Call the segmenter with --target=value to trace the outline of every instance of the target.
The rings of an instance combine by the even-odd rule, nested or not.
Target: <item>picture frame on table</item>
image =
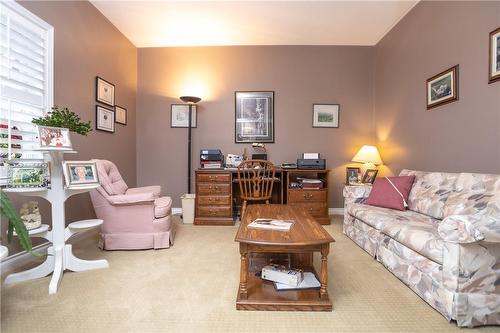
[[[113,133],[115,132],[115,111],[98,105],[96,105],[96,129],[102,131]]]
[[[489,76],[488,83],[490,84],[495,82],[500,81],[500,27],[493,31],[489,33]]]
[[[235,143],[274,143],[275,138],[274,123],[274,91],[235,91]]]
[[[367,169],[364,174],[362,179],[362,183],[367,184],[373,184],[376,178],[378,171],[377,169]]]
[[[113,107],[115,106],[115,85],[98,76],[96,76],[96,101]]]
[[[359,184],[359,180],[360,168],[358,167],[346,167],[346,185],[354,185]]]
[[[38,126],[38,136],[39,144],[41,149],[54,150],[60,149],[63,150],[68,150],[72,149],[72,145],[70,137],[70,132],[68,128],[53,127],[47,126]]]
[[[171,104],[171,120],[170,124],[171,128],[188,128],[189,108],[189,104]],[[197,128],[197,105],[191,105],[192,111],[191,128]]]
[[[8,175],[8,182],[7,187],[12,188],[43,188],[47,187],[50,179],[48,168],[48,164],[45,162],[33,162],[31,163],[17,163],[9,164]]]
[[[339,128],[339,118],[340,104],[319,104],[313,103],[313,119],[312,128]]]
[[[458,84],[459,66],[458,64],[428,79],[426,83],[426,100],[427,110],[452,102],[457,101],[459,97]]]
[[[127,109],[117,105],[115,105],[115,122],[119,124],[126,125],[127,125]]]
[[[63,161],[63,171],[64,175],[65,183],[68,188],[83,187],[91,185],[98,185],[99,181],[96,163],[93,161]]]

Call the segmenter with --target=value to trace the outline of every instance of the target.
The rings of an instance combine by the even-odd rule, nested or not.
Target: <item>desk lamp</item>
[[[375,166],[383,164],[378,150],[375,146],[363,145],[362,147],[353,158],[352,162],[364,163],[363,164],[362,168],[364,173],[368,169],[372,169],[377,167]]]
[[[191,154],[192,156],[191,149],[191,136],[192,114],[192,106],[201,101],[201,98],[192,96],[181,96],[180,98],[182,102],[188,103],[189,108],[188,125],[188,192],[186,193],[190,194],[191,192]]]

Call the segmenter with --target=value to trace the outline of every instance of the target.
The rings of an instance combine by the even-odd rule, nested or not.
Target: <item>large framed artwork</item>
[[[500,27],[493,31],[489,33],[490,38],[489,49],[489,83],[494,83],[492,82],[500,81]]]
[[[96,79],[96,99],[98,102],[106,104],[110,106],[115,106],[115,86],[111,83],[97,76]]]
[[[274,91],[269,91],[255,92],[237,91],[235,94],[235,143],[252,143],[256,142],[269,143],[274,143]]]
[[[426,101],[427,99],[427,110],[431,109],[441,105],[456,101],[458,100],[458,64],[428,79],[426,89],[427,93]]]

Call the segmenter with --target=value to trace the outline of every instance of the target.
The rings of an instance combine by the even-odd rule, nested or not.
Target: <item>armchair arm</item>
[[[343,194],[346,203],[363,203],[368,197],[371,191],[372,187],[371,185],[346,185],[343,190]]]
[[[148,193],[152,193],[156,199],[157,198],[160,196],[161,190],[161,186],[155,185],[153,186],[148,186],[133,188],[129,188],[126,192],[127,195],[131,194]]]
[[[440,237],[444,240],[448,242],[464,244],[479,242],[480,241],[496,243],[500,243],[500,221],[490,216],[484,215],[450,215],[443,220],[439,225],[438,230]]]
[[[124,205],[141,204],[152,203],[154,202],[156,198],[154,197],[153,193],[134,193],[136,194],[132,194],[116,195],[107,197],[107,198],[112,205]]]

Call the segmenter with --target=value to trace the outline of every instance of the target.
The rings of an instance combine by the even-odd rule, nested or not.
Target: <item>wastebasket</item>
[[[193,224],[194,220],[195,200],[195,194],[185,194],[181,196],[182,204],[182,215],[183,223],[186,224]]]

